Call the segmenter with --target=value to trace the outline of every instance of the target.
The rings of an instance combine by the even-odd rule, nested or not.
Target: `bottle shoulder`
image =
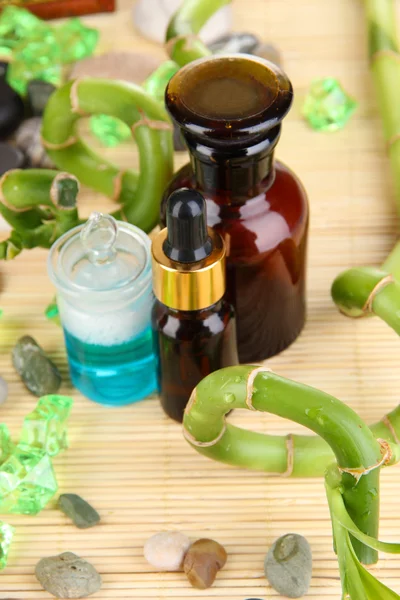
[[[174,339],[189,339],[202,334],[208,335],[222,332],[234,317],[233,307],[224,299],[223,299],[211,306],[201,310],[193,311],[179,311],[166,306],[156,299],[152,312],[152,324],[153,328]]]
[[[214,227],[226,239],[228,233],[231,253],[236,254],[235,248],[242,254],[241,241],[246,237],[246,244],[249,252],[248,244],[252,239],[257,246],[256,253],[269,251],[275,247],[283,240],[292,239],[298,245],[307,232],[309,216],[308,198],[302,183],[295,173],[287,165],[275,159],[274,164],[275,172],[273,182],[267,190],[241,204],[231,204],[221,203],[218,193],[202,192],[205,196],[207,203],[207,216],[209,226]],[[178,171],[173,178],[166,192],[165,197],[179,187],[196,187],[196,181],[191,164],[187,164]],[[160,221],[164,222],[162,208]]]

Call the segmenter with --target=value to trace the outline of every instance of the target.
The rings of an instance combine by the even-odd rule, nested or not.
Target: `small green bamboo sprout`
[[[330,494],[329,501],[339,490],[343,507],[340,512],[341,521],[337,525],[338,501],[331,508],[334,525],[334,539],[340,565],[345,564],[344,555],[353,564],[370,564],[377,561],[377,539],[379,520],[379,473],[382,466],[393,464],[399,460],[400,450],[396,431],[397,411],[375,426],[376,434],[385,435],[394,442],[375,438],[372,432],[350,408],[331,396],[313,388],[279,377],[263,367],[249,366],[237,366],[220,370],[206,377],[195,389],[185,411],[183,430],[186,439],[198,452],[216,460],[236,465],[259,468],[269,473],[278,471],[283,476],[303,475],[295,461],[299,456],[307,475],[313,471],[312,456],[322,450],[325,458],[318,462],[318,471],[328,460],[327,444],[331,449],[330,457],[336,456],[336,477],[334,485],[330,475],[326,484]],[[225,422],[225,416],[230,410],[238,408],[270,412],[301,424],[316,432],[325,442],[314,442],[312,437],[290,436],[286,438],[262,435],[235,427]],[[347,572],[341,573],[344,595],[353,600],[370,599],[369,595],[360,596],[354,595],[354,589],[346,583]],[[400,544],[389,547],[400,554]],[[400,598],[397,594],[386,598]],[[347,521],[343,523],[344,513]],[[348,556],[351,551],[352,561]]]
[[[91,78],[66,83],[51,96],[44,114],[42,134],[43,143],[48,153],[58,167],[74,174],[80,182],[110,197],[121,205],[120,210],[115,213],[114,217],[131,222],[148,233],[158,223],[159,207],[163,192],[173,172],[172,126],[164,107],[139,86],[123,82]],[[109,114],[122,120],[132,129],[140,156],[140,174],[132,170],[122,170],[106,161],[92,151],[79,136],[76,128],[77,122],[81,117],[95,114]]]
[[[372,75],[375,85],[375,89],[383,123],[384,134],[388,150],[395,189],[397,212],[400,217],[400,112],[399,95],[396,82],[400,81],[400,56],[398,40],[396,6],[394,0],[365,0],[369,34],[369,53]],[[337,277],[332,286],[332,297],[341,312],[352,317],[358,317],[368,314],[376,314],[386,322],[400,335],[400,243],[398,243],[381,268],[364,267],[349,269]]]
[[[172,60],[182,66],[192,61],[212,54],[197,35],[212,15],[225,5],[229,4],[233,0],[186,0],[177,11],[170,21],[167,31],[166,40],[166,50]]]
[[[24,248],[44,247],[48,249],[57,238],[79,223],[76,200],[79,189],[79,182],[73,175],[51,170],[34,169],[25,171],[17,170],[12,170],[5,173],[0,180],[0,213],[12,227],[10,238],[0,243],[0,259],[11,259],[18,255]]]

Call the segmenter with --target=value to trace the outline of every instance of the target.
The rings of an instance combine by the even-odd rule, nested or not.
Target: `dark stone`
[[[10,145],[4,142],[0,142],[0,176],[12,169],[16,169],[23,168],[26,164],[26,158],[24,154],[17,148]]]
[[[38,80],[33,80],[29,82],[27,89],[27,95],[30,111],[33,116],[42,116],[50,96],[56,89],[56,87],[50,83],[44,81]]]
[[[264,568],[266,577],[273,588],[280,594],[289,598],[299,598],[305,595],[308,591],[310,585],[312,574],[312,556],[310,547],[308,542],[304,537],[297,534],[286,534],[278,539],[269,550],[265,559]]]
[[[39,397],[50,394],[58,393],[62,380],[61,376],[57,368],[52,361],[48,358],[43,350],[31,336],[23,336],[14,347],[12,351],[12,357],[13,365],[28,389],[35,395]]]
[[[15,133],[15,144],[26,156],[30,166],[34,168],[39,168],[54,169],[56,168],[53,162],[47,154],[41,139],[41,133],[42,121],[41,117],[33,117],[23,122]]]
[[[71,552],[66,552],[62,554],[40,560],[35,569],[35,574],[37,579],[44,589],[58,598],[66,599],[73,598],[83,598],[95,593],[101,588],[101,577],[92,565]]]
[[[261,42],[259,38],[250,33],[242,32],[244,33],[234,33],[226,35],[209,44],[208,47],[213,53],[251,53]]]
[[[21,123],[24,117],[24,103],[22,99],[6,81],[7,63],[0,61],[0,139],[4,139],[13,133]]]
[[[252,50],[252,55],[258,56],[271,62],[280,67],[282,67],[282,57],[280,52],[274,45],[270,44],[262,43]]]
[[[96,510],[80,496],[75,494],[64,494],[59,497],[57,505],[60,510],[69,517],[78,528],[85,529],[95,526],[100,521],[100,517]]]

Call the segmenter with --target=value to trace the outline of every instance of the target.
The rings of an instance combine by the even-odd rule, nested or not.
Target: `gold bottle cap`
[[[212,252],[205,258],[196,262],[185,263],[172,260],[164,253],[164,243],[169,235],[166,227],[157,236],[153,242],[152,249],[153,283],[153,288],[156,298],[165,305],[176,310],[194,311],[206,308],[214,304],[223,297],[226,287],[225,264],[225,245],[220,235],[208,227],[208,233],[212,243]]]

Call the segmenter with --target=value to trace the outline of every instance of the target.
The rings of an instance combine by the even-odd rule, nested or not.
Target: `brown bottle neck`
[[[192,166],[196,180],[197,188],[213,199],[218,204],[231,204],[240,205],[260,194],[267,191],[273,183],[275,176],[273,165],[274,150],[280,134],[280,126],[276,126],[274,135],[248,148],[227,152],[218,148],[212,148],[197,142],[195,136],[185,135],[186,140],[190,153]]]

